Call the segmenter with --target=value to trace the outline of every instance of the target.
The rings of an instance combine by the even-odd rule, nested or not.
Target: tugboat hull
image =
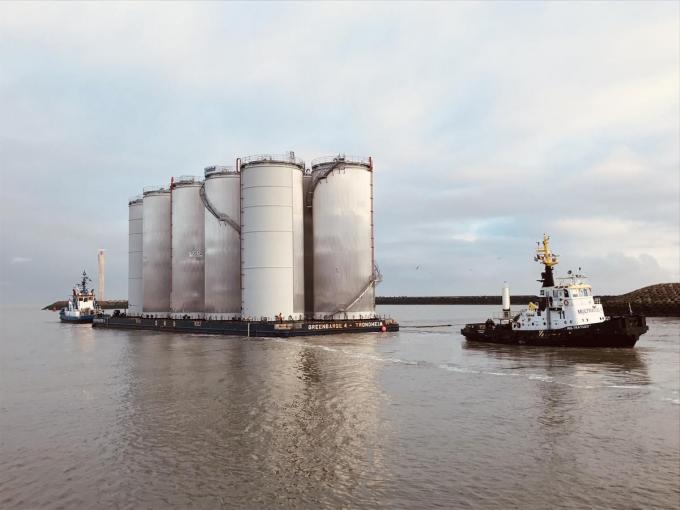
[[[71,319],[61,318],[61,322],[75,324],[79,324],[90,323],[94,322],[92,316],[91,318]]]
[[[77,324],[88,323],[92,323],[95,315],[90,315],[78,317],[70,317],[60,313],[60,318],[61,322],[68,323]]]
[[[519,345],[561,347],[573,347],[590,348],[601,347],[632,348],[642,334],[648,330],[645,317],[638,315],[613,317],[601,323],[551,330],[521,331],[513,330],[509,323],[500,325],[490,323],[467,324],[460,333],[469,341],[511,345]]]

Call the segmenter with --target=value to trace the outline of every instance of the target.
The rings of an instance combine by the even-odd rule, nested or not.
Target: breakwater
[[[657,316],[671,316],[680,317],[680,283],[664,283],[646,287],[621,295],[610,295],[600,296],[606,315],[627,315],[631,309],[633,313],[652,317]],[[383,305],[501,305],[501,295],[491,295],[487,296],[376,296],[376,304]],[[513,306],[527,305],[530,301],[537,302],[538,297],[530,295],[513,295],[510,300]],[[127,309],[127,300],[109,300],[100,302],[100,306],[104,309]],[[57,301],[44,307],[45,310],[58,310],[66,306],[66,301]]]
[[[680,283],[662,283],[649,286],[621,295],[609,295],[599,296],[606,315],[627,315],[631,311],[635,314],[640,314],[651,317],[669,316],[680,317]],[[376,304],[395,305],[501,305],[501,295],[492,295],[490,296],[382,296],[376,297]],[[511,295],[512,306],[519,306],[538,301],[538,297],[533,295]]]
[[[118,309],[123,310],[128,308],[127,300],[106,300],[104,301],[98,301],[98,303],[102,309],[105,309],[109,310],[114,309]],[[47,305],[42,308],[44,310],[50,310],[57,311],[67,306],[67,300],[59,300]]]
[[[631,309],[634,314],[641,314],[647,316],[669,316],[680,317],[680,283],[662,283],[649,286],[618,296],[603,296],[601,299],[604,306],[605,313],[609,315],[621,315],[628,314]]]

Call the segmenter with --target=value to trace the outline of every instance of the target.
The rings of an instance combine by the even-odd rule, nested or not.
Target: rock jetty
[[[618,296],[600,296],[606,315],[626,315],[631,310],[636,313],[651,317],[658,316],[673,316],[680,317],[680,283],[663,283],[649,286]],[[376,304],[421,305],[501,305],[501,295],[491,296],[388,296],[376,297]],[[127,300],[111,300],[100,302],[102,309],[119,309],[123,310],[127,308]],[[522,295],[512,295],[512,305],[527,305],[530,301],[537,302],[538,296]],[[58,310],[67,305],[65,301],[57,301],[44,307],[43,310]]]

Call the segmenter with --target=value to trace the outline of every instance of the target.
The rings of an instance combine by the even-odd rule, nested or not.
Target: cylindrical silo
[[[301,319],[304,313],[304,245],[303,196],[303,181],[304,163],[292,153],[280,156],[264,155],[243,158],[241,168],[241,236],[242,314],[245,318],[274,320],[277,315],[286,318]]]
[[[312,203],[314,250],[313,272],[314,276],[314,310],[316,318],[346,318],[355,319],[373,317],[375,313],[375,294],[376,272],[374,268],[373,205],[372,163],[370,159],[339,156],[314,160],[312,164]]]
[[[172,202],[172,285],[170,306],[173,317],[178,318],[187,316],[191,318],[198,318],[202,316],[204,308],[204,226],[205,222],[204,207],[200,192],[202,184],[199,178],[188,176],[181,176],[175,181],[171,192]]]
[[[233,167],[219,166],[212,166],[205,169],[205,179],[201,195],[204,204],[205,232],[205,318],[218,319],[229,319],[241,315],[240,246],[240,177]]]
[[[312,203],[312,178],[311,173],[306,172],[303,178],[304,230],[304,279],[305,316],[310,317],[314,315],[313,294],[313,262],[314,258],[313,243],[313,226]]]
[[[140,195],[129,200],[129,247],[128,270],[128,301],[127,314],[137,316],[142,313],[143,286],[142,272],[143,270],[143,199]],[[103,300],[103,274],[100,273],[99,298]],[[104,263],[100,261],[100,272],[103,271],[101,267]]]
[[[171,196],[170,191],[159,186],[145,188],[143,196],[143,265],[142,269],[143,291],[143,311],[144,315],[166,316],[170,311],[171,280],[172,276],[171,265]]]

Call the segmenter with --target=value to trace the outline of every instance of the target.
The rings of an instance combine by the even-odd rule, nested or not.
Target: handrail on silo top
[[[128,203],[130,205],[134,203],[139,202],[143,200],[143,196],[141,195],[136,195],[134,196],[129,198]]]
[[[185,184],[199,184],[202,182],[201,178],[197,176],[187,175],[182,175],[177,178],[177,179],[173,181],[174,185],[175,186]]]
[[[341,161],[345,163],[354,164],[370,167],[372,166],[371,161],[371,157],[365,157],[352,155],[338,154],[333,156],[325,156],[313,159],[311,162],[312,167],[334,162]]]
[[[295,165],[304,170],[305,166],[305,162],[301,159],[296,157],[294,152],[291,151],[285,154],[261,154],[248,156],[240,158],[240,167],[243,168],[249,164],[260,163],[265,163],[269,162],[274,163],[286,163]]]
[[[211,176],[218,175],[233,175],[238,173],[233,166],[217,165],[213,165],[211,166],[205,167],[204,172],[204,176],[207,178]]]
[[[149,193],[159,192],[163,192],[168,191],[164,186],[158,185],[154,185],[152,186],[145,186],[143,189],[143,195],[145,195]]]

